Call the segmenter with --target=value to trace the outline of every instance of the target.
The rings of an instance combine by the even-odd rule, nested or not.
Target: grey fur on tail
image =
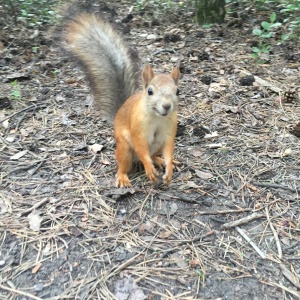
[[[83,14],[77,16],[68,24],[66,38],[69,51],[84,65],[87,76],[90,82],[92,92],[96,108],[100,110],[101,114],[112,121],[118,109],[138,88],[137,79],[137,64],[132,53],[118,33],[113,29],[111,25],[101,18],[91,14]]]

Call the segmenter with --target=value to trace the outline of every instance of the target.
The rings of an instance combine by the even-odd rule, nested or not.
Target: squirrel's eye
[[[180,92],[179,89],[177,89],[176,94],[178,96]]]
[[[148,95],[151,95],[149,96],[153,95],[153,91],[152,87],[149,87],[148,91]]]

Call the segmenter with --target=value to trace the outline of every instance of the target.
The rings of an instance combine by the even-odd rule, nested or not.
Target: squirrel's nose
[[[163,104],[162,107],[166,110],[170,109],[171,105],[172,104]]]

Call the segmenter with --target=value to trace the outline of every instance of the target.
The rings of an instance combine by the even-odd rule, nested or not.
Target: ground
[[[168,187],[151,184],[140,167],[136,166],[130,175],[133,185],[130,189],[115,189],[116,160],[114,154],[115,144],[112,127],[93,108],[88,84],[82,71],[62,48],[63,42],[58,40],[64,28],[62,24],[38,29],[8,22],[1,32],[0,69],[1,132],[0,251],[0,299],[137,299],[300,299],[300,241],[299,184],[300,156],[299,138],[300,106],[297,88],[300,84],[299,69],[300,48],[292,41],[279,46],[275,38],[270,40],[272,47],[263,64],[251,57],[251,47],[258,44],[251,30],[268,16],[250,11],[237,15],[227,15],[224,24],[204,28],[194,23],[192,14],[175,11],[158,16],[156,7],[148,7],[141,12],[128,1],[100,3],[94,10],[101,9],[105,17],[119,25],[127,42],[136,48],[142,64],[149,61],[157,72],[169,72],[180,57],[181,65],[179,120],[175,157],[180,163],[175,169],[173,181]]]

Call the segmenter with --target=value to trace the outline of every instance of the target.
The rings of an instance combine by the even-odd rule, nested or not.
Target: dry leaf
[[[221,143],[217,143],[215,144],[209,144],[208,147],[212,149],[223,148],[223,144]]]
[[[200,261],[197,259],[192,259],[194,260],[190,260],[189,263],[192,268],[197,268],[195,267],[200,266]]]
[[[144,293],[141,288],[139,288],[137,284],[132,277],[129,276],[118,280],[115,283],[115,290],[114,294],[117,300],[143,300],[147,299],[147,297]]]
[[[150,233],[153,233],[153,227],[150,221],[145,222],[147,223],[142,223],[141,226],[140,226],[138,231],[139,235],[141,235],[146,231]]]
[[[12,143],[10,142],[14,142],[15,138],[15,136],[9,136],[5,139],[6,141]]]
[[[36,274],[40,268],[41,268],[42,264],[40,261],[39,264],[38,262],[32,270],[32,274]]]
[[[291,154],[292,150],[290,148],[286,149],[282,154],[282,157],[289,156]]]
[[[171,236],[172,232],[170,231],[166,231],[162,232],[159,236],[159,238],[166,239]]]
[[[94,153],[95,154],[99,153],[103,148],[105,146],[98,144],[94,144],[90,146],[88,146],[88,150]]]
[[[9,120],[9,119],[2,122],[2,126],[5,128],[8,128],[9,124]]]
[[[218,135],[218,134],[215,130],[215,132],[205,134],[204,137],[205,138],[207,139],[217,137]]]
[[[25,155],[28,151],[29,150],[24,150],[22,151],[21,151],[14,155],[10,157],[10,160],[17,160]]]
[[[8,212],[8,204],[4,201],[6,200],[0,199],[0,214],[4,214],[4,213]]]
[[[200,178],[205,180],[210,179],[214,177],[213,174],[206,172],[204,172],[199,170],[195,170],[196,175]]]
[[[192,151],[192,155],[196,157],[201,157],[203,155],[203,151],[197,149],[193,149]]]
[[[185,261],[178,253],[174,253],[170,255],[170,258],[175,262],[178,267],[183,268],[184,268],[188,266],[187,262],[185,262]]]
[[[30,229],[32,229],[34,231],[38,231],[40,230],[40,226],[43,219],[37,212],[34,212],[30,214],[29,213],[28,217]]]

